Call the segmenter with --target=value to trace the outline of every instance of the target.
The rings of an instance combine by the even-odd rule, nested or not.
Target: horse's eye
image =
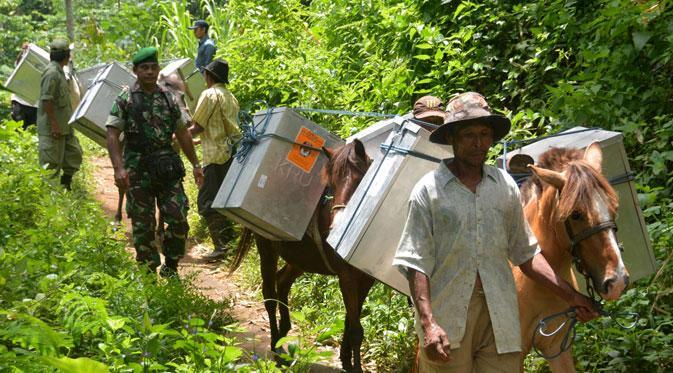
[[[571,219],[576,220],[580,220],[582,218],[582,214],[581,213],[577,211],[573,211],[571,215]]]

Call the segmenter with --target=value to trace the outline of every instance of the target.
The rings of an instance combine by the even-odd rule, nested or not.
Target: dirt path
[[[212,248],[189,244],[187,255],[180,262],[179,270],[181,277],[194,276],[194,283],[205,296],[215,300],[229,299],[232,305],[232,315],[247,332],[241,333],[238,337],[239,341],[243,342],[241,346],[248,351],[262,357],[270,358],[270,342],[268,322],[268,317],[262,303],[253,297],[250,291],[238,285],[241,281],[240,276],[236,273],[230,277],[226,275],[226,269],[222,269],[216,264],[207,263],[201,259],[202,255],[209,252]],[[92,168],[96,194],[96,199],[100,201],[106,214],[112,219],[117,211],[118,197],[118,190],[114,185],[113,170],[107,157],[88,158]],[[339,372],[340,369],[323,366],[314,366],[310,372]],[[128,250],[133,252],[130,240],[130,231],[131,223],[124,212],[122,220],[127,230],[129,239]],[[340,366],[338,359],[338,351],[334,350],[334,359],[329,364],[334,367]]]

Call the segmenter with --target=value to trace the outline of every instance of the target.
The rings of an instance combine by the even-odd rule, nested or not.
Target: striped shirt
[[[493,328],[498,353],[521,351],[521,343],[517,295],[510,264],[519,265],[530,259],[536,254],[537,242],[524,217],[517,185],[509,175],[492,166],[483,165],[483,177],[474,193],[461,183],[442,161],[438,169],[425,175],[416,185],[410,196],[407,219],[393,264],[406,274],[408,268],[412,268],[428,276],[430,283],[431,306],[436,322],[446,331],[452,348],[458,348],[465,332],[469,302],[478,274],[481,279]],[[415,327],[422,341],[423,335],[418,318]]]
[[[204,129],[204,131],[201,136],[202,140],[203,164],[204,167],[209,164],[224,164],[231,156],[231,151],[233,144],[240,138],[241,133],[237,123],[237,118],[239,110],[238,101],[230,91],[221,83],[217,83],[210,88],[203,91],[199,99],[192,120]]]

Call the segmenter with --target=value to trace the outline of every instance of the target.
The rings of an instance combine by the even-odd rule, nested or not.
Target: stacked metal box
[[[71,117],[69,122],[76,129],[100,145],[106,148],[106,132],[105,123],[116,98],[124,86],[131,86],[135,81],[135,76],[123,66],[118,63],[114,62],[101,69],[94,80]]]
[[[579,127],[575,127],[555,136],[540,140],[511,152],[507,153],[507,160],[517,154],[528,154],[536,162],[541,154],[553,147],[568,148],[585,148],[594,142],[600,143],[603,153],[602,172],[611,183],[619,196],[619,208],[616,223],[618,227],[617,235],[624,248],[622,257],[633,281],[653,273],[656,269],[656,264],[647,229],[638,201],[636,187],[631,175],[631,171],[623,144],[623,135],[617,132]],[[502,165],[502,158],[498,161]],[[577,276],[580,281],[581,276]]]
[[[202,91],[206,89],[206,84],[202,74],[195,69],[194,61],[190,58],[183,58],[171,62],[161,70],[160,74],[166,76],[175,73],[185,82],[186,91],[185,92],[185,98],[188,107],[191,111],[193,113],[198,102],[199,97]]]
[[[297,145],[302,144],[315,148],[340,146],[344,141],[289,108],[275,108],[256,113],[253,117],[258,142],[252,146],[246,156],[233,162],[213,203],[213,208],[261,235],[273,240],[290,241],[301,240],[306,230],[325,187],[320,175],[327,158],[322,152]]]
[[[385,142],[391,132],[399,128],[401,122],[397,117],[377,122],[365,128],[353,135],[347,138],[345,142],[349,143],[356,139],[360,140],[364,144],[366,152],[373,162],[383,157],[383,150],[380,145]],[[412,114],[407,114],[401,118],[406,119],[412,118]]]
[[[96,80],[96,78],[100,71],[108,66],[107,64],[97,64],[97,65],[81,70],[76,71],[76,75],[79,81],[82,86],[84,93],[91,87]]]
[[[384,151],[379,158],[373,162],[358,188],[342,213],[337,216],[327,241],[349,263],[402,293],[409,294],[408,281],[392,264],[405,222],[409,196],[414,186],[422,176],[438,167],[438,160],[451,157],[452,152],[450,147],[430,143],[428,131],[402,117],[398,117],[391,120],[378,123],[373,126],[394,124],[382,147]],[[372,139],[381,139],[377,130],[370,133]],[[364,136],[364,141],[369,140]]]
[[[14,93],[26,102],[32,105],[37,106],[40,94],[40,85],[42,72],[44,71],[50,60],[49,53],[37,46],[31,43],[5,84],[5,87]]]

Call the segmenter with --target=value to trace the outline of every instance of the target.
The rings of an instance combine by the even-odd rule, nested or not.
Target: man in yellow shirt
[[[200,97],[192,120],[193,124],[190,128],[191,136],[201,135],[203,156],[204,183],[199,190],[197,202],[199,213],[206,221],[214,246],[214,251],[204,257],[209,261],[215,261],[225,257],[229,247],[228,243],[234,238],[233,223],[212,208],[212,204],[231,164],[233,144],[242,136],[237,123],[239,108],[238,101],[225,85],[229,83],[228,78],[228,65],[226,61],[216,59],[204,68],[204,76],[208,89],[204,90]]]

